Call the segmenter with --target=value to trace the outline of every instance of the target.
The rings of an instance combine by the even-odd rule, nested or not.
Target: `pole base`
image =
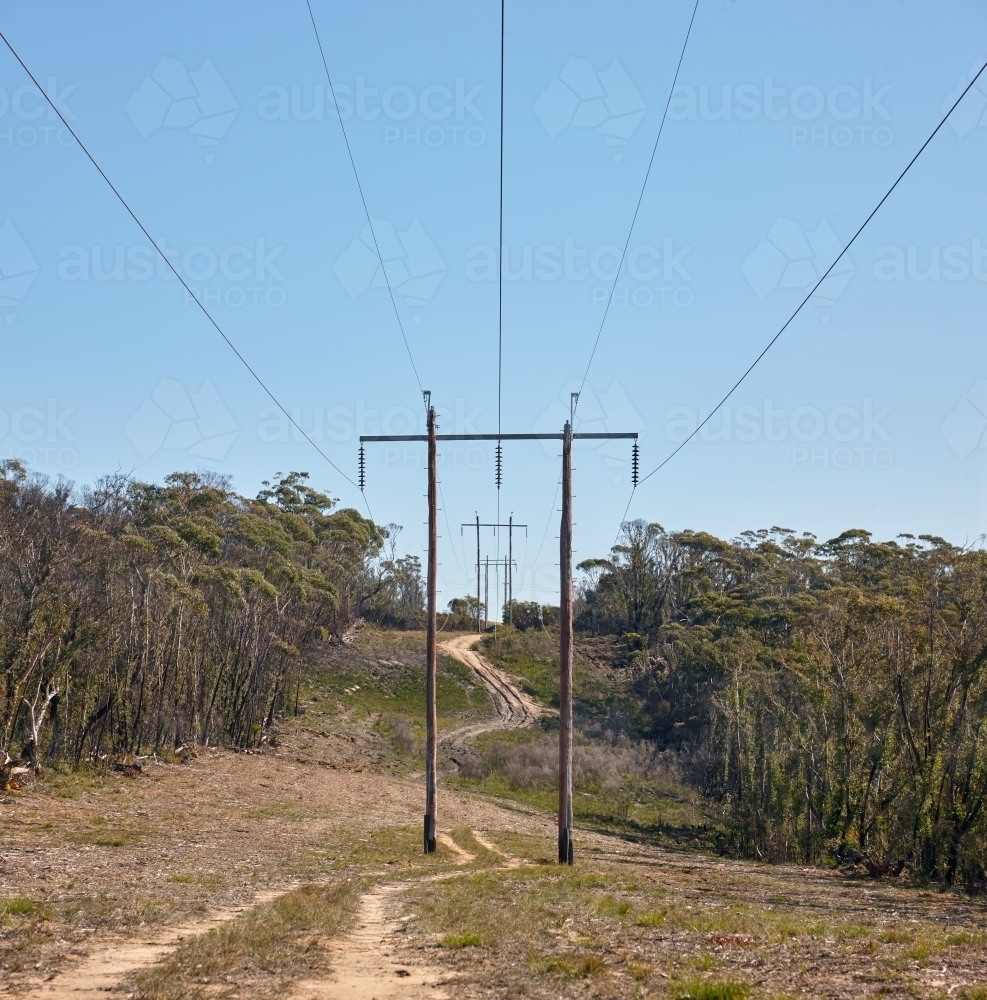
[[[427,855],[435,853],[436,849],[436,839],[435,818],[426,814],[424,818],[424,853]]]
[[[558,841],[558,863],[561,864],[573,865],[573,847],[572,834],[570,829],[566,828],[559,834]]]

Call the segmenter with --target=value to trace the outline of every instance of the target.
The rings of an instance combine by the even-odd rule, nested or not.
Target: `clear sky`
[[[5,3],[0,8],[1,29],[66,113],[91,152],[248,361],[336,464],[355,480],[359,434],[422,430],[420,390],[377,264],[305,3]],[[643,473],[655,467],[733,383],[798,304],[939,121],[946,101],[987,57],[987,8],[974,2],[799,3],[701,0],[668,118],[578,412],[577,429],[640,430]],[[701,435],[637,490],[628,515],[728,536],[773,524],[828,537],[855,526],[885,537],[912,531],[972,544],[987,526],[987,246],[987,73],[850,250],[843,265]],[[274,472],[302,469],[346,505],[362,507],[360,493],[293,432],[177,282],[7,51],[0,51],[0,454],[84,484],[111,470],[157,479],[176,469],[217,469],[250,495]],[[693,3],[507,3],[506,17],[504,197],[503,431],[559,430],[585,371],[647,168]],[[500,5],[494,3],[334,4],[312,3],[366,199],[419,377],[441,412],[441,431],[496,431]],[[499,511],[530,527],[515,538],[516,594],[557,600],[558,447],[507,445]],[[441,583],[443,601],[474,587],[475,544],[460,522],[497,517],[492,448],[443,448]],[[629,446],[576,450],[575,558],[606,555],[630,495]],[[405,526],[397,548],[424,556],[424,448],[370,447],[366,497],[376,520]],[[498,540],[484,534],[483,555],[498,555]]]

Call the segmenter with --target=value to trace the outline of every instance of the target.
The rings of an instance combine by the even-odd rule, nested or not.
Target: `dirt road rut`
[[[536,722],[544,713],[543,707],[519,689],[513,681],[476,651],[473,647],[482,637],[475,634],[465,634],[439,643],[439,651],[469,667],[488,691],[496,712],[495,718],[461,728],[439,736],[439,752],[459,768],[471,751],[469,745],[477,736],[490,731],[524,728]]]

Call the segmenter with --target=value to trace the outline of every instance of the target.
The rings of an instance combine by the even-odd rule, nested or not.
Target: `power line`
[[[450,539],[452,539],[451,525],[448,518],[448,513],[441,487],[441,480],[437,479],[440,500],[445,518]],[[461,573],[465,576],[465,569],[459,563],[459,557],[455,550],[454,540],[452,546],[452,550],[457,566]]]
[[[503,362],[503,222],[504,190],[504,136],[505,46],[505,0],[501,0],[500,51],[499,159],[498,264],[498,360],[497,383],[497,428],[499,436],[502,429],[502,384]],[[499,439],[495,451],[496,521],[500,523],[500,494],[502,479],[502,445]],[[499,559],[499,535],[496,550]]]
[[[696,0],[682,47],[649,163],[634,211],[625,244],[621,254],[598,331],[580,387],[580,395],[585,385],[592,363],[594,359],[614,295],[620,273],[630,242],[643,199],[667,116],[678,78],[700,1]]]
[[[534,565],[537,561],[543,548],[544,544],[547,539],[548,532],[551,527],[561,485],[561,480],[559,480],[553,498],[550,509],[549,515],[544,533],[538,549],[530,564],[534,570]]]
[[[503,221],[504,187],[504,79],[505,53],[505,0],[501,1],[500,72],[500,132],[499,155],[499,215],[498,260],[498,434],[501,430],[502,396],[503,320]]]
[[[636,491],[637,486],[634,486],[628,499],[627,505],[619,523],[617,534],[611,547],[611,551],[618,541],[624,524]]]
[[[306,0],[307,6],[336,113],[368,225],[392,306],[411,365],[420,391],[424,391],[420,377],[413,357],[394,295],[379,248],[373,225],[342,116],[340,112],[326,58],[310,0]]]
[[[162,250],[120,192],[90,152],[77,133],[72,127],[2,31],[0,37],[65,127],[133,220],[141,230],[164,262],[179,281],[210,323],[226,343],[253,378],[291,423],[328,464],[334,468],[345,480],[355,487],[356,483],[332,461],[291,415],[222,329],[205,306],[193,292],[176,267]],[[364,501],[372,518],[372,513],[364,495]]]
[[[781,336],[838,263],[895,189],[946,122],[949,117],[987,67],[986,61],[959,96],[874,208],[865,219],[831,264],[808,292],[791,315],[711,411],[683,441],[657,466],[640,480],[641,484],[660,470],[692,440],[732,395]]]

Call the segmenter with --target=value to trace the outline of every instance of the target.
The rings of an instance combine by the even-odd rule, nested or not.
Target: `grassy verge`
[[[460,878],[410,887],[407,894],[416,916],[409,947],[434,948],[439,960],[470,982],[496,983],[501,993],[539,998],[575,995],[665,998],[671,1000],[766,1000],[823,995],[843,998],[881,995],[938,998],[948,995],[974,999],[987,996],[982,987],[984,927],[973,906],[946,919],[940,904],[930,897],[926,908],[913,907],[906,925],[899,918],[899,908],[915,895],[900,889],[900,898],[847,900],[844,882],[833,876],[808,885],[800,870],[772,868],[754,879],[749,866],[681,863],[665,867],[628,860],[618,864],[586,852],[572,869],[536,862],[554,849],[550,842],[520,841],[515,834],[489,834],[501,846],[537,860],[524,868],[466,873]],[[959,916],[965,929],[948,926]]]
[[[694,791],[682,783],[662,776],[662,762],[653,763],[648,752],[628,743],[614,745],[603,740],[585,740],[575,751],[574,816],[578,826],[648,842],[680,845],[705,850],[714,850],[720,830],[713,809]],[[469,761],[460,775],[446,779],[450,784],[550,811],[557,809],[557,738],[549,726],[518,731],[488,733],[476,740],[478,755]]]
[[[373,869],[379,872],[382,868],[390,868],[392,874],[420,875],[424,872],[455,867],[460,857],[440,841],[434,854],[423,855],[423,831],[421,826],[381,827],[371,832],[356,829],[340,834],[341,849],[323,854],[327,862],[337,869],[356,872]],[[474,840],[470,830],[452,830],[452,839],[462,848],[476,857],[474,865],[499,861]]]
[[[415,632],[379,632],[366,630],[356,647],[334,651],[331,661],[314,675],[299,692],[300,731],[351,726],[357,729],[370,725],[391,744],[394,751],[413,765],[419,766],[424,736],[424,634]],[[475,678],[469,668],[453,659],[439,655],[437,675],[437,703],[440,731],[488,718],[495,714],[487,691]]]
[[[522,633],[501,627],[496,634],[483,639],[479,647],[480,652],[504,671],[518,680],[523,690],[547,706],[558,708],[558,634],[550,630],[532,631]]]
[[[263,997],[284,995],[292,981],[328,967],[326,942],[341,931],[355,910],[361,885],[354,879],[330,885],[305,885],[201,935],[187,939],[166,959],[136,976],[135,984],[143,1000],[197,1000],[249,995]]]
[[[266,904],[261,904],[226,924],[186,940],[164,960],[137,975],[130,985],[143,1000],[197,1000],[245,996],[261,998],[289,996],[292,982],[330,969],[329,940],[345,931],[361,895],[383,871],[388,879],[419,880],[428,873],[462,868],[457,855],[440,842],[434,855],[421,854],[421,830],[407,826],[378,829],[370,833],[356,831],[340,840],[348,846],[336,853],[320,852],[322,858],[335,873],[332,883],[303,885]],[[477,842],[469,829],[452,830],[453,841],[475,856],[472,869],[501,861]],[[443,947],[457,949],[474,947],[480,943],[469,936],[451,936]],[[35,912],[29,900],[13,900],[10,908],[26,914]]]

